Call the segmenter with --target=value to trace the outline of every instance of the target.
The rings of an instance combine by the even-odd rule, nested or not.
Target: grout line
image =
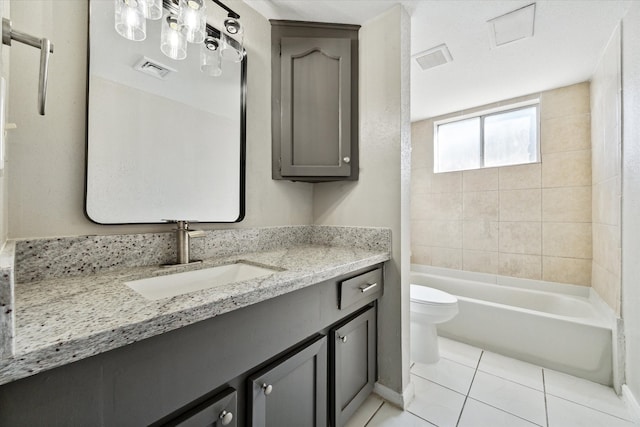
[[[508,414],[515,417],[523,420],[531,424],[542,427],[544,427],[531,420],[506,410],[490,404],[486,402],[482,401],[478,399],[469,397],[469,399],[487,406],[492,408],[503,413]]]
[[[617,415],[601,410],[573,400],[550,393],[549,392],[549,396],[580,406],[589,409],[593,411],[599,412],[605,415],[626,421],[633,422],[632,417],[626,418],[621,417]],[[545,399],[546,401],[546,396]]]
[[[547,394],[546,390],[545,373],[544,369],[543,367],[542,372],[543,388],[544,398],[545,410],[546,422],[546,426],[549,427],[549,418],[548,411]]]
[[[363,427],[366,427],[373,419],[384,405],[385,403],[385,401],[383,400],[380,405],[367,421],[365,423]]]
[[[473,386],[473,382],[478,371],[479,366],[483,355],[484,354],[484,350],[482,350],[479,358],[470,384],[461,409],[456,423],[456,427],[458,427],[463,412],[467,401],[469,399],[469,395],[472,387]]]

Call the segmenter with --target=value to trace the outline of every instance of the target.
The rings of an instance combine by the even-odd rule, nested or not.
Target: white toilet
[[[436,324],[445,322],[455,317],[458,312],[458,301],[456,297],[440,290],[418,285],[410,284],[410,291],[411,346],[411,358],[414,362],[423,363],[436,363],[439,359],[439,353]]]

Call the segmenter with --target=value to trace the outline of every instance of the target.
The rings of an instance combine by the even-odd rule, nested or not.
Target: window
[[[475,115],[435,123],[434,166],[434,173],[476,169],[539,162],[538,112],[539,108],[537,100],[535,104],[498,111],[486,112]]]

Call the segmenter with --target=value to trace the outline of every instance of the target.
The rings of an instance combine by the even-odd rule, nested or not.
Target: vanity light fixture
[[[239,21],[240,15],[225,5],[219,0],[210,0],[229,13],[220,30],[208,24],[206,20],[206,0],[115,0],[115,27],[118,33],[129,40],[140,41],[146,39],[146,19],[156,20],[162,18],[161,51],[171,59],[181,60],[187,57],[187,43],[201,44],[200,53],[201,70],[209,76],[218,76],[222,74],[222,70],[220,58],[224,58],[233,62],[241,62],[245,55],[243,44],[243,28]]]

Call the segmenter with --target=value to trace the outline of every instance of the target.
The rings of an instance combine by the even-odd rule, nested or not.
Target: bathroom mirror
[[[89,15],[89,46],[86,181],[85,212],[91,220],[99,224],[159,223],[168,220],[184,220],[202,222],[239,222],[244,215],[246,58],[240,63],[222,60],[222,74],[216,78],[200,72],[200,45],[188,44],[187,59],[177,61],[169,58],[160,51],[161,21],[147,20],[145,41],[129,41],[114,30],[114,1],[91,0]]]

